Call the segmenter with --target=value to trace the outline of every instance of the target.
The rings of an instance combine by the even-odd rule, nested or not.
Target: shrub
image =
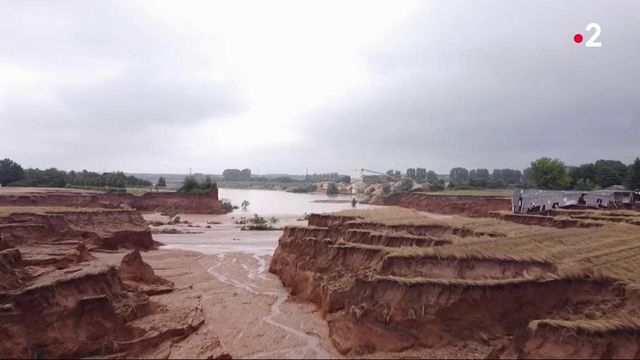
[[[327,195],[334,195],[339,193],[339,190],[336,184],[332,182],[328,184],[326,192]]]
[[[198,182],[195,177],[191,176],[187,176],[184,180],[182,185],[178,192],[190,194],[206,194],[210,193],[213,189],[217,189],[217,184],[211,180],[210,176],[206,176],[202,183]]]
[[[22,167],[11,159],[6,158],[0,161],[0,185],[4,186],[10,183],[22,180],[24,177],[24,171]]]
[[[164,209],[161,213],[162,216],[167,216],[169,219],[169,223],[171,223],[173,222],[173,218],[177,216],[179,212],[177,208],[173,207],[171,207]],[[177,219],[176,217],[176,221],[179,221],[179,216]]]

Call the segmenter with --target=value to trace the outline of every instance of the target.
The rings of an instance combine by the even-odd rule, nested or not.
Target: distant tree
[[[246,181],[250,181],[251,179],[251,170],[247,168],[240,170],[240,172],[241,180]]]
[[[246,200],[243,200],[241,204],[241,208],[243,211],[247,211],[247,209],[250,204],[250,202]]]
[[[628,168],[625,180],[625,185],[627,189],[634,190],[640,189],[640,158],[636,158],[634,162]]]
[[[597,184],[604,188],[614,185],[620,185],[624,183],[627,170],[627,166],[620,161],[612,160],[599,160],[594,163],[595,174],[596,178],[595,180]]]
[[[339,193],[339,190],[336,184],[332,182],[328,184],[326,192],[327,195],[334,195]]]
[[[287,183],[291,183],[296,182],[293,178],[286,176],[279,176],[272,179],[273,182]]]
[[[199,186],[201,190],[209,190],[213,187],[213,183],[211,177],[207,175]]]
[[[395,173],[393,169],[390,169],[386,171],[386,174],[389,176],[394,176],[394,172]]]
[[[449,179],[453,184],[458,185],[464,185],[468,184],[469,178],[469,171],[465,168],[459,167],[455,167],[457,168],[452,168],[449,175]]]
[[[420,167],[416,168],[416,175],[415,180],[420,183],[424,182],[426,179],[427,172],[425,168],[418,168]]]
[[[522,186],[523,182],[523,174],[520,170],[508,169],[494,169],[489,177],[488,186],[493,188],[512,187],[517,187]]]
[[[406,171],[406,176],[414,180],[416,179],[416,169],[414,168],[408,168]]]
[[[589,191],[593,190],[598,186],[591,180],[582,178],[578,180],[574,186],[575,190]]]
[[[166,181],[164,177],[159,177],[159,178],[157,182],[157,187],[162,187],[162,188],[166,187]]]
[[[428,170],[426,174],[426,178],[425,178],[428,183],[434,185],[438,183],[440,179],[439,178],[437,174],[432,170]]]
[[[430,183],[428,188],[430,192],[431,191],[443,191],[445,188],[445,184],[444,180],[439,179],[439,180],[433,183]]]
[[[25,170],[24,171],[24,178],[21,182],[21,185],[36,187],[66,187],[68,175],[63,171],[55,168],[51,168],[43,170],[30,168]]]
[[[523,187],[528,188],[532,188],[536,186],[534,180],[531,175],[531,167],[524,169],[523,173],[522,182]]]
[[[199,188],[199,184],[195,177],[191,176],[187,176],[184,180],[182,185],[178,192],[190,193],[194,192]]]
[[[530,172],[530,176],[537,187],[543,189],[565,189],[570,187],[571,183],[571,179],[563,162],[557,159],[553,159],[546,157],[544,157],[531,162]]]
[[[225,169],[222,174],[224,182],[225,181],[238,181],[242,178],[240,169]]]
[[[10,183],[22,180],[24,177],[24,171],[22,167],[17,163],[10,159],[6,158],[1,160],[0,161],[0,185],[5,186]]]
[[[575,186],[580,179],[588,180],[596,185],[597,181],[597,176],[595,164],[589,163],[587,164],[583,164],[579,166],[569,168],[569,174]]]
[[[351,183],[351,177],[349,176],[344,176],[340,179],[340,183],[341,181],[342,183],[347,184]]]
[[[356,207],[357,203],[356,199],[354,198],[356,197],[353,197],[351,203],[352,207]]]
[[[228,181],[250,181],[251,179],[251,170],[247,168],[241,170],[237,169],[225,169],[222,174],[223,176],[223,180]]]
[[[408,178],[403,178],[401,181],[401,190],[404,191],[408,191],[412,190],[414,184],[413,180],[412,180]]]
[[[178,192],[186,193],[201,194],[205,194],[210,193],[213,189],[217,189],[217,184],[211,180],[210,176],[206,176],[202,182],[198,182],[198,180],[193,176],[187,176],[184,180],[182,185]]]
[[[481,187],[487,187],[490,179],[490,174],[488,170],[489,169],[474,169],[469,172],[469,185],[474,186]]]

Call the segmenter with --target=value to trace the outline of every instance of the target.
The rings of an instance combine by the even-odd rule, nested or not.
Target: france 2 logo
[[[597,41],[601,33],[601,27],[598,23],[592,22],[594,23],[589,23],[586,27],[586,32],[590,32],[594,30],[592,35],[590,37],[585,43],[585,47],[601,47],[603,43]],[[575,43],[580,44],[583,40],[583,35],[579,33],[576,33],[573,38]]]

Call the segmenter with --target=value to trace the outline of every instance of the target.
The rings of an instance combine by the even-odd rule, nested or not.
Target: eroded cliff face
[[[218,190],[214,189],[207,194],[186,194],[174,192],[151,192],[138,196],[127,193],[120,194],[89,191],[66,191],[62,190],[27,193],[0,193],[0,206],[60,206],[90,208],[121,208],[126,207],[144,211],[162,211],[168,208],[175,208],[184,213],[215,214],[222,214],[227,211],[218,198]]]
[[[441,195],[432,195],[416,192],[406,192],[391,195],[385,198],[383,204],[386,205],[399,206],[418,210],[444,214],[452,214],[476,217],[486,217],[490,216],[490,212],[511,210],[511,200],[499,197],[483,196]]]
[[[342,354],[359,355],[380,352],[400,352],[408,350],[419,356],[429,356],[437,349],[439,356],[470,357],[636,357],[640,356],[640,323],[629,320],[629,314],[640,314],[640,298],[612,279],[561,274],[552,262],[537,260],[525,260],[503,256],[476,255],[462,251],[457,255],[432,254],[421,250],[479,241],[500,241],[506,234],[481,232],[445,223],[437,225],[386,225],[367,221],[352,216],[312,215],[307,227],[286,227],[269,268],[295,296],[318,305],[329,324],[331,340]]]
[[[46,245],[54,245],[71,241],[83,244],[91,249],[98,248],[113,250],[120,248],[132,248],[151,249],[154,245],[149,228],[140,213],[134,210],[116,209],[84,209],[57,207],[53,208],[43,207],[27,207],[15,207],[10,213],[0,217],[0,231],[5,241],[16,246],[41,244]]]
[[[139,250],[152,249],[155,245],[145,222],[137,211],[117,209],[42,207],[0,207],[0,334],[0,358],[43,358],[104,356],[111,357],[164,356],[157,349],[170,349],[169,343],[178,343],[199,329],[205,321],[199,299],[172,299],[173,283],[156,275],[151,267],[143,261]],[[123,248],[133,249],[117,264],[108,264],[93,256],[105,251],[110,253]],[[226,355],[218,343],[208,356],[214,357]]]

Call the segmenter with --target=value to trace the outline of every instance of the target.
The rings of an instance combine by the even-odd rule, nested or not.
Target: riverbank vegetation
[[[234,223],[242,225],[241,230],[279,230],[281,229],[273,226],[280,221],[276,217],[272,217],[267,219],[255,213],[253,218],[248,218],[242,217]]]
[[[55,168],[44,169],[34,168],[23,169],[20,165],[9,159],[4,159],[0,161],[0,185],[5,186],[32,187],[47,187],[62,188],[66,187],[75,188],[98,189],[120,189],[142,187],[152,187],[152,183],[148,180],[140,179],[132,175],[127,175],[122,172],[110,172],[98,173],[85,170],[81,171],[66,171]]]

